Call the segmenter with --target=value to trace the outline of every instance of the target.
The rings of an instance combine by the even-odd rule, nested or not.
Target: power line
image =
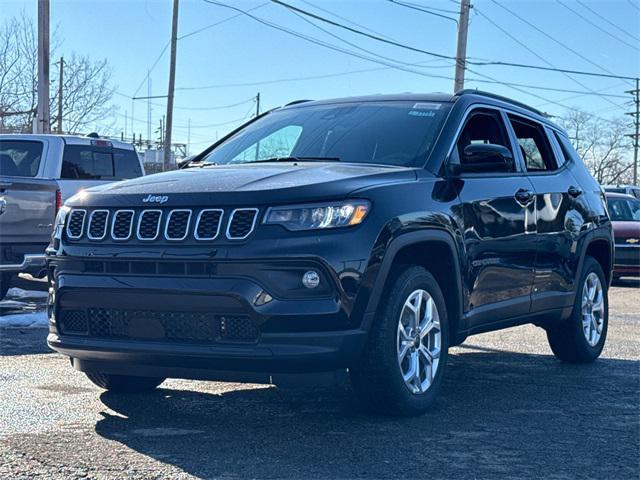
[[[557,0],[559,4],[570,11],[583,20],[602,32],[620,42],[638,51],[638,45],[633,45],[615,35],[608,30],[603,28],[580,13],[566,4],[561,0]]]
[[[579,4],[584,8],[591,12],[591,13],[599,18],[619,31],[627,35],[635,40],[640,41],[640,38],[630,33],[623,29],[613,22],[610,21],[606,18],[585,4],[580,0],[576,0],[578,4]]]
[[[495,0],[490,1],[495,4],[509,13],[518,19],[543,35],[547,38],[571,52],[588,63],[605,72],[611,75],[615,75],[612,72],[593,61],[588,58],[554,37],[550,35],[529,21],[505,6]]]
[[[639,6],[636,4],[631,0],[627,0],[628,3],[637,10],[640,11],[640,6]]]
[[[537,58],[548,65],[553,68],[558,68],[545,58],[532,49],[531,48],[498,24],[487,15],[482,12],[476,8],[475,11],[482,17],[519,45],[532,54]],[[590,88],[583,83],[578,80],[573,78],[567,73],[563,73],[566,77],[573,81],[582,87],[588,90],[592,93],[597,94],[594,90]],[[602,97],[608,102],[614,104],[605,97]]]
[[[387,0],[388,2],[410,9],[420,11],[427,14],[449,20],[455,22],[457,25],[458,23],[457,19],[435,12],[430,9],[413,4],[399,1],[400,0]]]

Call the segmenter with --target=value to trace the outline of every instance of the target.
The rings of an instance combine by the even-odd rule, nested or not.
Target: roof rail
[[[294,105],[309,102],[314,100],[308,99],[299,99],[301,100],[296,100],[288,103],[284,106],[286,107]]]
[[[480,90],[470,89],[464,89],[456,92],[455,96],[461,96],[465,95],[472,94],[483,96],[501,101],[515,105],[533,112],[543,117],[548,118],[548,117],[545,113],[530,106],[524,103],[493,93]]]

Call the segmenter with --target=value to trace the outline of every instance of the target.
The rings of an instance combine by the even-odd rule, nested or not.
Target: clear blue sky
[[[302,98],[314,99],[376,93],[452,91],[453,80],[419,75],[333,51],[268,27],[242,15],[178,40],[176,88],[212,86],[208,89],[176,91],[174,140],[187,142],[187,123],[191,122],[191,151],[199,150],[237,124],[239,120],[256,110],[251,98],[260,91],[263,110]],[[640,0],[564,0],[558,1],[475,0],[471,16],[467,56],[476,58],[561,67],[635,77],[640,75]],[[52,0],[50,25],[56,26],[62,43],[59,54],[69,55],[72,51],[110,60],[118,94],[113,99],[118,108],[118,115],[95,126],[98,131],[112,124],[117,131],[124,130],[124,115],[132,113],[131,95],[147,95],[146,74],[167,44],[171,26],[171,0],[91,1]],[[291,4],[360,29],[364,28],[407,45],[451,56],[455,55],[456,25],[453,21],[403,7],[384,0],[353,1],[287,0]],[[219,1],[252,13],[253,15],[331,44],[389,63],[383,57],[407,64],[426,63],[408,68],[429,75],[453,77],[452,62],[389,46],[318,22],[318,26],[371,53],[366,53],[318,29],[281,6],[266,1]],[[627,99],[532,89],[468,81],[466,86],[488,90],[521,100],[557,116],[565,112],[561,105],[580,108],[606,118],[620,116],[630,109]],[[587,77],[499,66],[477,66],[466,77],[479,80],[483,74],[501,81],[544,87],[620,95],[634,86],[630,81]],[[185,35],[237,15],[235,11],[198,0],[181,0],[178,36]],[[151,72],[152,95],[167,94],[169,51],[165,52]],[[0,1],[0,20],[24,12],[35,17],[37,1]],[[134,131],[147,136],[147,101],[136,101]],[[457,10],[456,1],[403,0],[412,4],[445,10]],[[152,108],[152,130],[156,129],[165,109],[165,99],[156,99]],[[357,71],[368,71],[317,79],[274,81]],[[491,24],[487,17],[513,35],[523,46]],[[532,24],[528,25],[505,10],[502,5]],[[445,16],[458,16],[439,10]],[[238,104],[229,108],[210,108]]]

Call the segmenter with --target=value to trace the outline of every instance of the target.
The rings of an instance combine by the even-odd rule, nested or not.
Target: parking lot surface
[[[445,384],[437,405],[428,414],[415,418],[375,417],[362,412],[348,388],[281,389],[270,386],[176,380],[167,380],[156,393],[148,395],[115,395],[101,391],[69,366],[68,359],[49,351],[45,344],[46,328],[0,328],[0,478],[408,478],[457,478],[636,479],[640,478],[640,290],[628,282],[610,290],[610,324],[607,344],[600,360],[590,365],[567,365],[556,361],[549,350],[544,331],[531,325],[469,338],[465,344],[452,350]],[[0,303],[0,315],[42,311],[42,296],[25,296]]]

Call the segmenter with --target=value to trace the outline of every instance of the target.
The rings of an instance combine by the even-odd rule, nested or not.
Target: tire
[[[11,285],[14,273],[5,273],[0,274],[0,301],[4,299]]]
[[[97,386],[104,389],[112,392],[127,393],[138,393],[152,391],[163,382],[166,378],[145,377],[141,377],[122,375],[117,375],[95,372],[85,372],[86,376]]]
[[[566,321],[547,328],[547,336],[550,347],[556,357],[563,362],[576,363],[587,363],[595,361],[601,353],[605,343],[608,327],[608,293],[606,280],[601,266],[593,257],[587,256],[584,261],[583,271],[576,290],[576,297],[571,317]],[[600,287],[602,311],[598,307],[600,303],[597,298],[593,299],[590,296],[591,286],[596,277]],[[583,298],[586,298],[586,312],[593,312],[593,324],[590,316],[588,320],[583,313]],[[586,339],[588,334],[591,340]],[[596,304],[591,306],[590,302]]]
[[[422,414],[432,405],[440,389],[447,362],[449,339],[447,315],[444,298],[435,278],[425,268],[413,266],[396,272],[395,279],[386,291],[384,307],[373,323],[365,349],[357,364],[350,368],[351,383],[356,395],[365,408],[378,413],[407,416]],[[433,321],[430,328],[424,328],[425,336],[415,334],[415,324],[410,324],[414,319],[412,311],[406,304],[416,305],[419,296],[425,306],[432,305],[431,313],[434,319],[439,317],[439,326]],[[406,383],[403,374],[416,371],[415,364],[420,375]],[[421,325],[427,327],[427,308],[420,308]],[[398,360],[401,349],[406,353],[403,360]],[[428,383],[429,374],[435,369],[435,374]],[[430,350],[433,356],[427,356],[425,352]],[[401,333],[400,324],[405,335]]]

